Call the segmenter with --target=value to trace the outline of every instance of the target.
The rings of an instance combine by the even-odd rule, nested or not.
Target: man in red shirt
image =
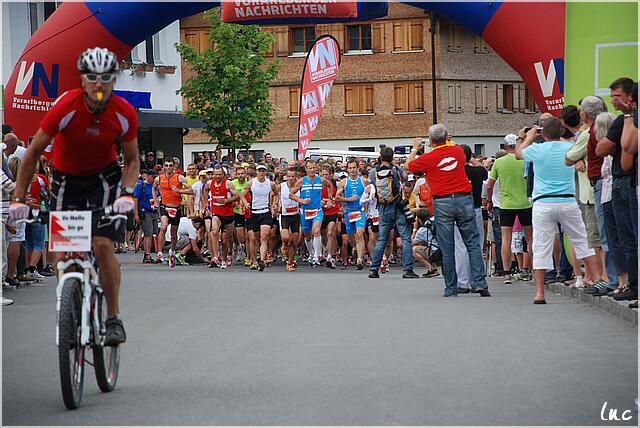
[[[419,150],[423,148],[422,138],[415,138],[413,148],[404,167],[414,173],[424,172],[431,189],[436,226],[437,239],[443,255],[443,273],[445,281],[444,297],[457,296],[457,279],[454,242],[454,226],[457,226],[467,249],[469,257],[473,290],[483,297],[490,297],[485,276],[485,271],[480,246],[479,233],[475,219],[474,203],[470,183],[465,171],[466,158],[462,148],[448,141],[446,128],[442,123],[429,127],[429,136],[431,151],[422,155],[416,159]]]
[[[55,139],[53,150],[53,172],[51,194],[51,209],[58,211],[89,210],[113,204],[115,213],[126,213],[134,209],[133,192],[139,170],[139,163],[137,139],[138,118],[135,109],[123,98],[112,94],[118,63],[117,57],[110,51],[96,47],[82,52],[78,61],[78,69],[81,75],[81,88],[65,92],[55,102],[42,120],[38,130],[23,159],[10,212],[13,218],[19,219],[28,218],[30,208],[25,204],[27,188],[32,179],[37,161],[46,148]],[[124,342],[127,338],[119,315],[118,299],[120,282],[120,267],[114,253],[113,241],[119,238],[117,232],[120,221],[100,223],[99,218],[94,218],[92,228],[94,253],[100,265],[99,278],[107,300],[107,313],[105,346],[114,346]],[[116,160],[116,140],[122,141],[125,166],[123,172]],[[54,253],[54,257],[59,258],[60,253]]]

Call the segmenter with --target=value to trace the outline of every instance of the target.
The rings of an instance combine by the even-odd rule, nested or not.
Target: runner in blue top
[[[354,160],[347,161],[347,172],[350,175],[339,182],[336,197],[337,202],[344,202],[344,215],[346,230],[351,245],[356,247],[358,256],[357,261],[357,269],[362,270],[364,266],[363,261],[365,246],[364,234],[366,226],[366,218],[365,213],[360,203],[361,196],[363,195],[365,187],[369,184],[368,180],[361,177],[358,170],[358,163]]]
[[[294,188],[290,189],[289,198],[294,201],[299,202],[301,206],[300,217],[301,215],[301,226],[310,258],[311,267],[320,266],[319,259],[322,252],[321,227],[323,219],[322,200],[322,190],[325,185],[329,190],[329,195],[333,194],[333,184],[329,181],[317,175],[317,165],[315,161],[311,160],[307,160],[305,165],[307,174],[298,180]],[[294,194],[300,190],[300,198]],[[334,203],[330,199],[329,204]]]

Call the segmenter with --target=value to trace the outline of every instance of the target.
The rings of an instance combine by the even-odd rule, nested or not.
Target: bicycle
[[[84,362],[94,367],[97,383],[100,390],[106,393],[114,390],[118,379],[120,355],[119,346],[103,346],[106,334],[105,321],[107,317],[105,296],[99,282],[97,260],[91,251],[83,253],[70,252],[57,265],[59,281],[56,290],[57,304],[56,344],[58,349],[61,389],[64,404],[69,410],[78,408],[81,402],[84,384]],[[126,219],[126,215],[112,213],[112,206],[91,210],[92,215],[101,215],[101,220],[112,221]],[[49,213],[32,209],[32,219],[25,221],[30,222],[38,221],[48,222]],[[93,361],[86,360],[86,354],[92,350]]]

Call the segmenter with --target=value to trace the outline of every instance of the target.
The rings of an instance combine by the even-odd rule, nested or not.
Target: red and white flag
[[[354,18],[358,16],[357,1],[313,0],[235,0],[231,1],[227,0],[221,2],[221,14],[223,22],[236,22],[262,20],[308,18]]]
[[[328,35],[323,35],[317,39],[308,54],[304,66],[300,101],[298,137],[298,159],[304,159],[314,133],[334,81],[337,76],[341,58],[339,45],[336,39]]]

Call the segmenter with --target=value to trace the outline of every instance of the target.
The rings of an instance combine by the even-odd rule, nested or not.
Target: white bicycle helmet
[[[117,57],[114,53],[105,48],[94,47],[96,48],[88,49],[81,53],[77,63],[77,67],[81,74],[90,73],[102,74],[103,73],[113,73],[119,69]]]

